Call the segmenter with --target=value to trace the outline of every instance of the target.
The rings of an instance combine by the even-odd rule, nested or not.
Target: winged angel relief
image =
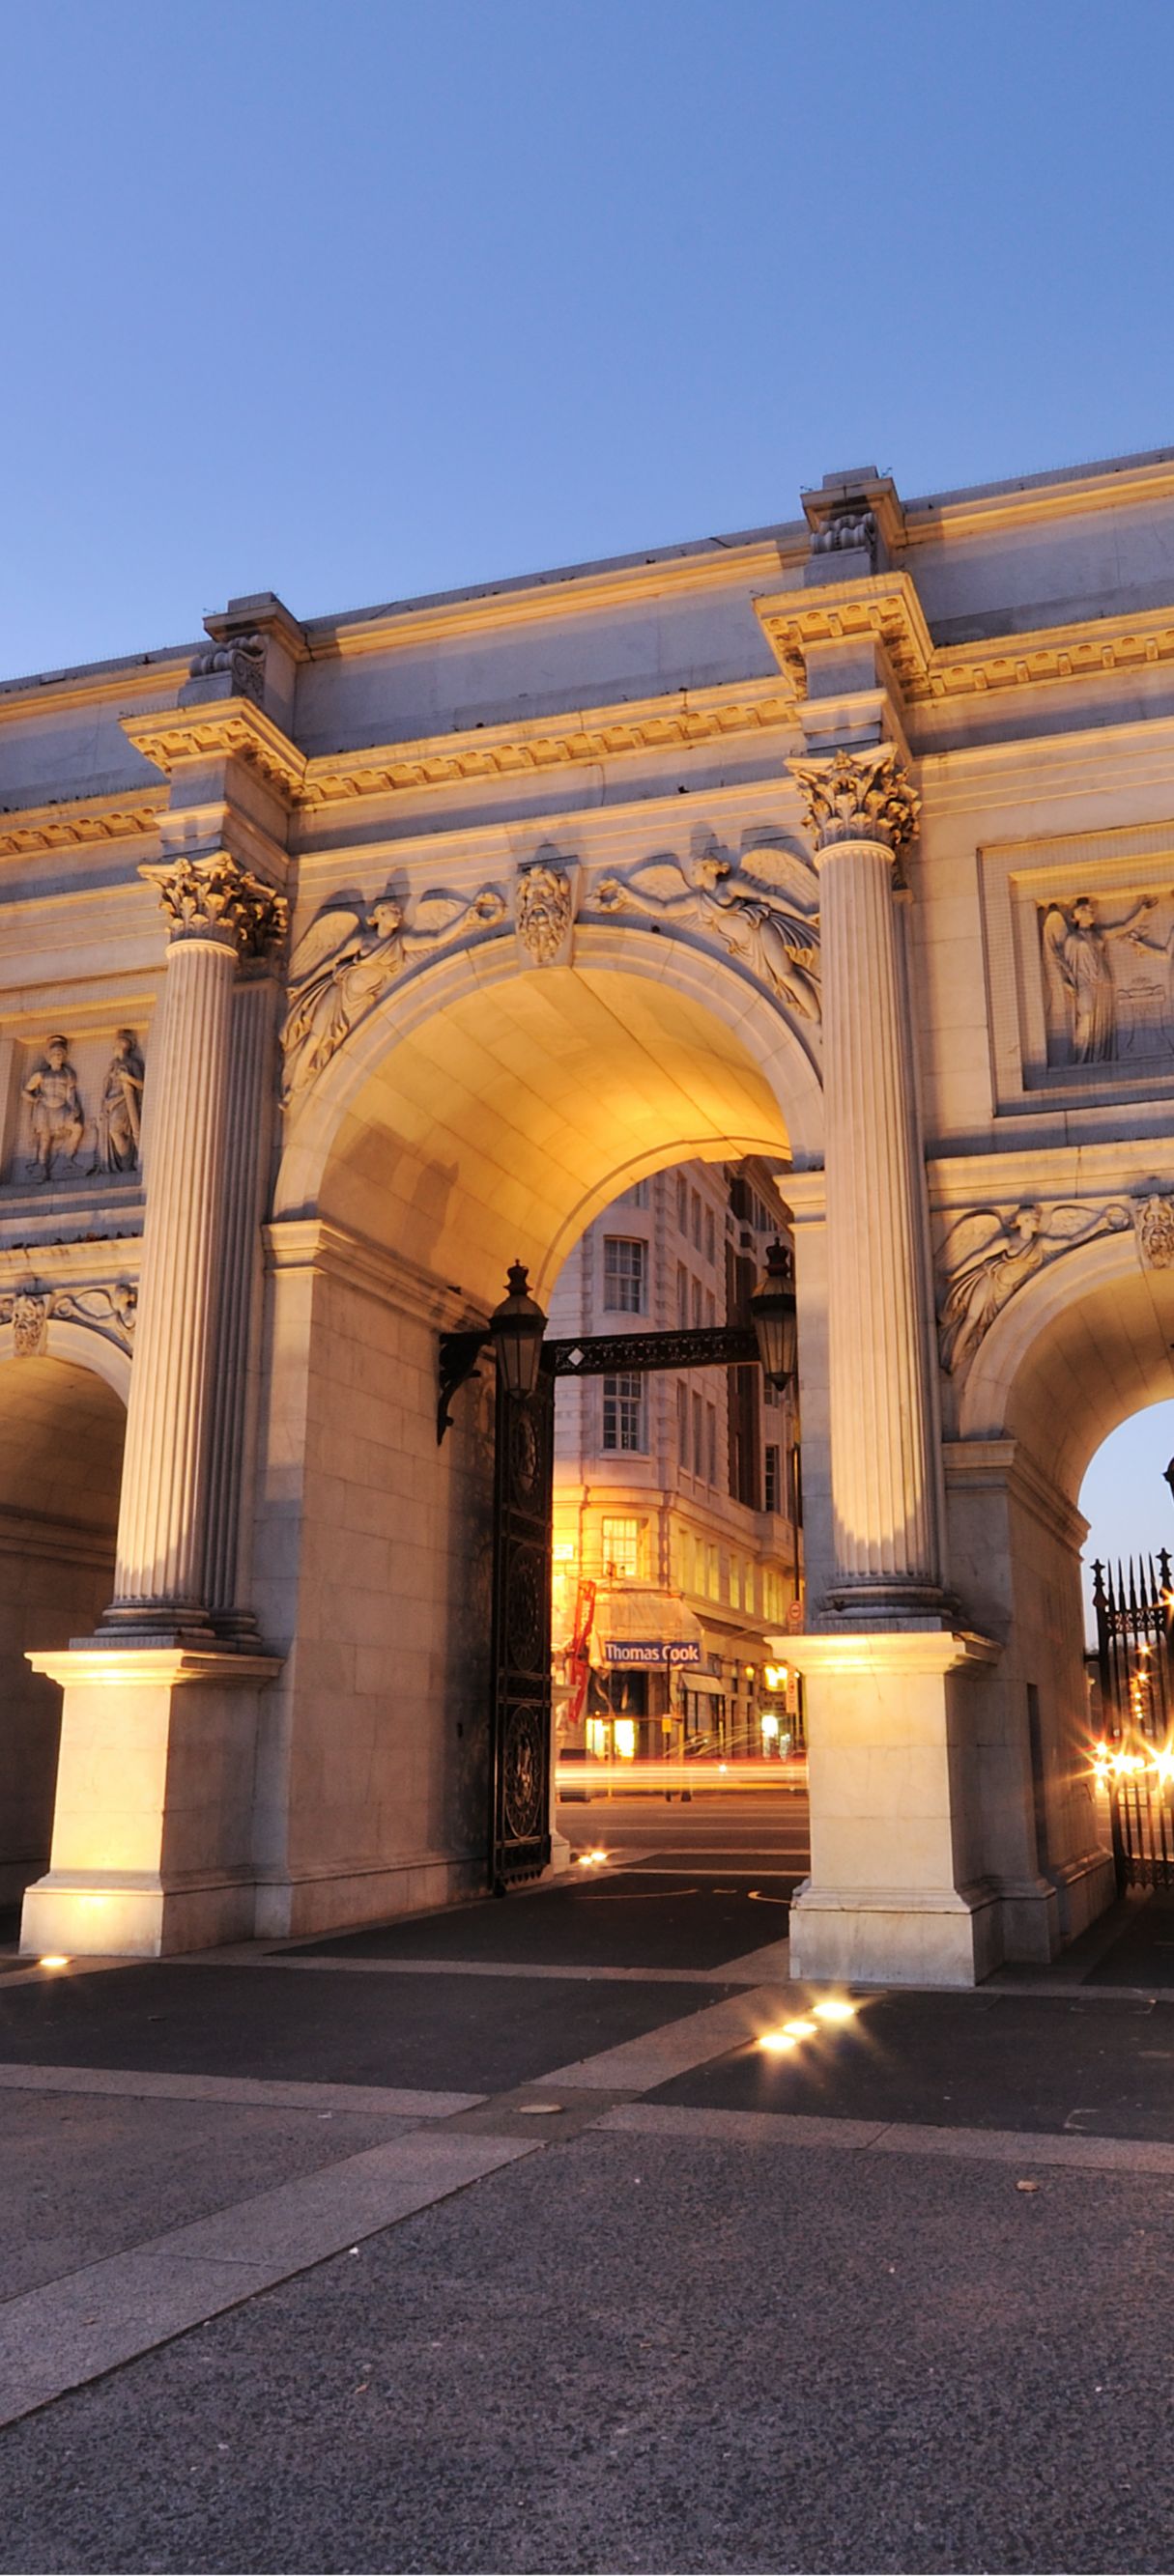
[[[1101,1233],[1123,1231],[1133,1224],[1133,1210],[1127,1202],[1115,1202],[1099,1209],[1061,1203],[1046,1213],[1039,1205],[1022,1204],[1007,1221],[994,1210],[981,1210],[960,1219],[949,1232],[940,1255],[942,1289],[939,1299],[941,1360],[946,1371],[960,1372],[991,1325],[1021,1285],[1056,1255]]]
[[[408,922],[402,903],[385,894],[365,909],[356,903],[334,903],[320,913],[300,939],[290,960],[287,1010],[281,1036],[284,1055],[283,1104],[314,1079],[398,975],[417,958],[466,932],[496,925],[504,918],[506,902],[498,887],[484,886],[470,899],[435,888],[421,895]]]
[[[602,877],[596,889],[597,903],[605,910],[633,909],[658,920],[694,920],[702,932],[716,939],[801,1018],[818,1022],[821,1008],[817,879],[810,866],[788,850],[761,845],[737,862],[712,847],[681,861],[670,855],[644,860],[621,876]]]

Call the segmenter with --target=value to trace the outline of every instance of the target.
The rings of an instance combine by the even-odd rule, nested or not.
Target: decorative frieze
[[[967,1366],[988,1330],[1020,1287],[1057,1256],[1102,1234],[1126,1232],[1136,1220],[1133,1203],[1115,1199],[1095,1208],[1068,1202],[1046,1209],[1027,1202],[1005,1216],[996,1208],[978,1209],[954,1221],[939,1251],[939,1345],[943,1369],[958,1376]]]
[[[712,938],[801,1019],[818,1022],[822,1010],[817,878],[809,863],[785,848],[763,844],[736,861],[713,845],[683,860],[670,855],[643,860],[624,873],[601,876],[594,890],[594,902],[605,912],[633,911],[661,924],[681,922]]]
[[[138,873],[155,886],[168,921],[171,940],[197,939],[226,945],[242,957],[262,955],[284,937],[289,910],[285,898],[241,866],[225,852],[208,857],[144,865]]]
[[[821,852],[844,842],[876,842],[897,856],[916,833],[921,803],[896,752],[885,743],[865,751],[839,750],[829,757],[816,760],[793,759],[787,764],[804,797],[808,824]]]
[[[35,1278],[20,1282],[13,1290],[0,1293],[0,1325],[11,1324],[15,1357],[39,1356],[45,1351],[49,1321],[54,1318],[95,1330],[128,1351],[132,1348],[137,1311],[137,1287],[126,1281],[89,1286],[42,1287]]]
[[[362,909],[353,903],[329,903],[299,939],[290,962],[287,1009],[281,1035],[284,1060],[282,1100],[287,1103],[323,1070],[349,1035],[408,966],[480,930],[497,927],[505,918],[506,904],[501,888],[487,883],[471,899],[436,888],[422,894],[410,910],[389,892]]]

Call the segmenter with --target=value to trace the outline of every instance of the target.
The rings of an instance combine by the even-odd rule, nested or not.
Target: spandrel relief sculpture
[[[58,1033],[47,1040],[44,1056],[23,1084],[23,1097],[29,1105],[33,1145],[28,1171],[46,1183],[59,1176],[61,1166],[74,1164],[85,1132],[85,1119],[75,1069],[69,1058],[68,1039]]]
[[[681,861],[670,855],[644,860],[620,876],[605,876],[596,887],[596,901],[604,911],[635,910],[655,920],[693,922],[702,933],[716,940],[799,1018],[818,1023],[821,1007],[817,877],[807,862],[775,844],[762,844],[736,860],[711,845]]]
[[[282,1097],[285,1104],[323,1070],[351,1032],[407,967],[465,934],[499,924],[506,911],[505,899],[498,887],[484,885],[471,899],[436,888],[422,895],[411,910],[388,893],[366,907],[359,901],[329,904],[310,925],[294,949],[288,975],[288,1005],[282,1031],[284,1066]]]
[[[539,968],[567,958],[574,917],[574,881],[566,869],[554,859],[539,859],[518,871],[515,899],[515,925],[518,942],[529,965]]]
[[[115,1051],[105,1074],[97,1112],[97,1149],[92,1171],[112,1174],[132,1171],[138,1168],[144,1076],[143,1059],[134,1030],[121,1028],[116,1034]]]
[[[12,1324],[14,1356],[37,1356],[45,1349],[48,1322],[53,1318],[90,1328],[117,1342],[125,1350],[132,1348],[137,1311],[138,1294],[136,1284],[124,1280],[91,1286],[41,1288],[35,1278],[24,1279],[11,1291],[0,1293],[0,1324]]]
[[[1020,1287],[1057,1255],[1100,1234],[1127,1230],[1133,1225],[1133,1210],[1129,1202],[1120,1201],[1093,1208],[1069,1202],[1045,1211],[1039,1204],[1023,1204],[1006,1218],[995,1209],[981,1209],[959,1219],[948,1231],[939,1256],[939,1317],[942,1368],[957,1375],[966,1367],[987,1331]]]
[[[1174,897],[1141,896],[1123,913],[1082,894],[1066,905],[1052,904],[1042,909],[1040,926],[1049,1066],[1084,1067],[1174,1057]]]

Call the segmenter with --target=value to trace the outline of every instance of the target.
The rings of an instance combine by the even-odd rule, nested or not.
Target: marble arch
[[[113,1588],[89,1635],[29,1640],[29,1658],[64,1694],[53,1866],[25,1897],[26,1946],[149,1952],[341,1924],[443,1900],[476,1882],[486,1624],[488,1425],[483,1383],[439,1452],[433,1426],[438,1333],[483,1316],[516,1249],[542,1282],[607,1191],[673,1153],[760,1148],[788,1157],[800,1310],[808,1625],[787,1647],[808,1675],[813,1869],[792,1910],[792,1962],[804,1975],[970,1983],[1003,1958],[1047,1959],[1109,1900],[1112,1870],[1080,1784],[1084,1714],[1071,1603],[1080,1459],[1103,1425],[1162,1385],[1174,1249],[1174,572],[1174,457],[1162,453],[910,501],[873,469],[826,476],[778,526],[464,594],[300,622],[270,593],[231,602],[195,646],[0,685],[0,1330],[19,1313],[22,1342],[129,1379]],[[1045,1745],[1047,1833],[1030,1766]]]

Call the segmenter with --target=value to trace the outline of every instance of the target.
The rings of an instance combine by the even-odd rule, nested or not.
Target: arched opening
[[[436,1437],[438,1331],[484,1320],[503,1294],[508,1263],[521,1258],[544,1305],[566,1257],[589,1223],[627,1186],[680,1161],[789,1163],[792,1090],[809,1157],[815,1155],[812,1065],[778,1011],[739,974],[643,935],[571,969],[474,974],[467,960],[434,977],[430,1010],[409,990],[383,1010],[381,1032],[361,1031],[364,1070],[336,1059],[330,1115],[317,1095],[297,1117],[278,1188],[273,1291],[273,1346],[304,1372],[305,1448],[262,1497],[260,1613],[268,1635],[294,1641],[261,1774],[261,1816],[270,1820],[272,1878],[287,1890],[268,1918],[298,1927],[433,1903],[480,1882],[485,1852],[484,1716],[488,1684],[492,1454],[488,1373],[461,1388],[443,1447]],[[280,1249],[283,1216],[290,1218],[288,1260]]]
[[[1084,1550],[1084,1584],[1087,1644],[1095,1648],[1097,1636],[1093,1599],[1095,1564],[1121,1572],[1127,1586],[1129,1567],[1138,1569],[1174,1550],[1174,1497],[1166,1486],[1165,1472],[1174,1457],[1174,1395],[1127,1416],[1105,1439],[1089,1463],[1080,1489],[1080,1511],[1089,1525]]]
[[[60,1727],[60,1694],[56,1685],[25,1662],[26,1651],[58,1648],[93,1630],[111,1595],[125,1419],[124,1402],[105,1377],[67,1358],[39,1355],[14,1357],[0,1368],[0,1902],[6,1913],[17,1907],[25,1886],[48,1866]]]
[[[953,1562],[982,1623],[1005,1647],[989,1683],[982,1719],[999,1757],[983,1764],[989,1840],[1009,1855],[1007,1873],[1055,1889],[1060,1935],[1071,1939],[1111,1900],[1114,1882],[1091,1769],[1082,1556],[1089,1531],[1080,1500],[1088,1463],[1119,1424],[1174,1395],[1174,1273],[1144,1266],[1132,1231],[1119,1230],[1045,1261],[1008,1302],[980,1345],[961,1394],[958,1441],[946,1451]],[[1016,1855],[1015,1814],[1026,1820]]]

